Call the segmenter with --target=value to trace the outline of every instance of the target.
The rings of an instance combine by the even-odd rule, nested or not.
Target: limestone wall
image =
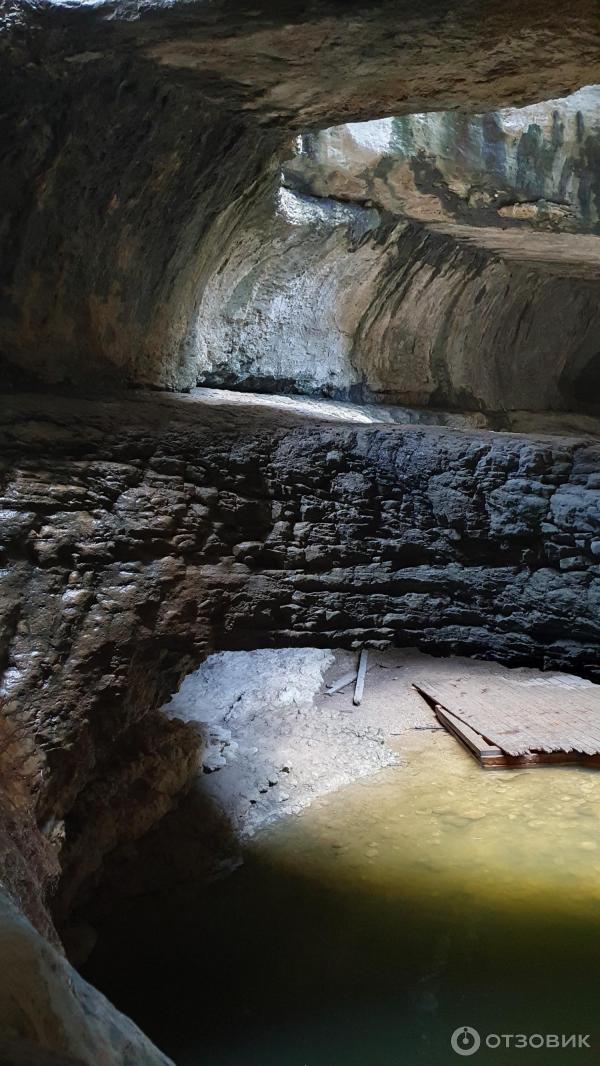
[[[213,650],[278,646],[415,646],[432,653],[473,654],[510,663],[556,667],[600,678],[600,449],[584,438],[538,437],[423,427],[329,424],[238,408],[208,408],[190,399],[87,402],[36,397],[6,403],[2,417],[2,694],[6,719],[29,745],[28,786],[37,803],[38,818],[60,850],[62,880],[56,907],[60,917],[113,848],[142,834],[165,813],[195,768],[199,741],[191,726],[162,718],[158,710],[185,675]]]
[[[387,0],[371,5],[325,0],[249,8],[239,0],[215,3],[107,0],[95,4],[4,1],[0,6],[0,69],[3,84],[2,143],[6,145],[0,179],[4,219],[0,235],[0,351],[9,377],[18,382],[134,384],[179,388],[195,384],[195,366],[186,344],[207,280],[235,228],[245,216],[245,197],[287,150],[290,137],[305,130],[374,117],[464,107],[480,111],[566,93],[599,80],[599,23],[594,0],[573,0],[567,20],[559,1],[464,0],[450,9],[444,0],[418,5]]]
[[[600,88],[590,85],[567,97],[475,115],[459,111],[423,113],[341,125],[299,138],[296,154],[284,166],[284,182],[300,192],[354,202],[370,202],[390,212],[427,221],[463,222],[490,225],[519,220],[542,228],[597,232],[599,219]]]
[[[249,213],[207,284],[189,339],[188,361],[197,367],[198,383],[272,391],[296,391],[345,398],[493,412],[593,409],[600,401],[600,351],[597,340],[600,324],[600,236],[414,222],[387,216],[373,208],[310,197],[283,189],[277,202],[262,203]]]

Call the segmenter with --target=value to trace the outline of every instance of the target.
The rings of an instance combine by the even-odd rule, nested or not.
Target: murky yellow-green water
[[[568,767],[509,772],[483,772],[447,733],[414,733],[403,739],[402,764],[324,798],[307,811],[260,834],[248,849],[244,868],[198,900],[195,918],[184,908],[164,921],[160,934],[170,949],[144,961],[150,988],[119,1000],[181,1066],[407,1066],[421,1062],[436,1065],[462,1061],[450,1048],[450,1033],[463,1024],[487,1034],[588,1034],[592,1049],[482,1048],[470,1061],[484,1063],[600,1062],[600,772]]]

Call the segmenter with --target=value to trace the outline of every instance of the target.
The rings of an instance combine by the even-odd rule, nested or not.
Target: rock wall
[[[284,165],[284,183],[300,193],[358,203],[371,203],[392,213],[426,221],[467,223],[487,226],[521,221],[543,228],[582,232],[598,232],[600,200],[598,161],[600,149],[599,86],[589,86],[565,98],[475,115],[456,111],[385,118],[366,123],[351,123],[301,137],[298,152]]]
[[[386,401],[485,411],[597,410],[600,357],[597,340],[600,323],[600,237],[530,233],[524,234],[472,227],[423,227],[414,223],[395,229],[368,306],[358,322],[352,345],[352,361],[359,366],[366,396]]]
[[[198,738],[191,725],[162,718],[157,711],[185,675],[212,650],[298,645],[355,647],[362,644],[416,646],[431,652],[473,654],[506,662],[556,667],[600,678],[600,447],[586,439],[538,438],[422,427],[331,425],[239,409],[214,409],[184,398],[94,402],[33,398],[6,402],[2,415],[3,464],[2,691],[6,720],[31,747],[24,778],[36,799],[39,822],[59,848],[63,876],[54,911],[61,917],[106,855],[129,838],[140,836],[168,807],[196,765]]]
[[[53,911],[60,922],[108,855],[162,818],[197,765],[200,739],[193,727],[163,718],[157,709],[210,649],[286,644],[400,642],[560,666],[597,676],[597,449],[584,440],[548,442],[439,432],[341,429],[229,419],[165,401],[106,401],[97,390],[92,400],[14,400],[3,405],[1,629],[3,744],[0,777],[12,808],[1,839],[10,840],[7,885],[42,934],[55,937],[43,898],[61,870]],[[466,107],[480,110],[564,93],[599,80],[600,31],[595,0],[573,0],[567,20],[558,1],[435,0],[426,6],[388,0],[364,8],[352,0],[293,0],[277,7],[232,0],[54,2],[0,0],[0,69],[3,85],[0,256],[0,352],[8,382],[184,388],[197,382],[197,325],[205,287],[245,219],[273,187],[277,164],[297,132],[383,115]],[[20,986],[1,1009],[18,1044],[32,1040],[65,1059],[112,1066],[165,1061],[134,1029],[86,987],[10,903],[1,936]]]
[[[592,410],[598,406],[600,259],[597,162],[600,143],[597,87],[590,87],[563,99],[471,117],[457,112],[422,114],[345,125],[300,137],[297,153],[284,165],[280,190],[255,200],[207,279],[185,352],[189,366],[196,365],[199,384],[274,391],[292,391],[371,401],[493,412],[516,410]]]
[[[2,141],[7,146],[0,183],[5,215],[0,237],[0,350],[15,381],[134,383],[179,388],[196,383],[186,344],[206,282],[256,183],[266,181],[276,153],[285,154],[291,133],[353,120],[461,106],[480,110],[564,93],[599,80],[600,32],[594,0],[574,0],[566,20],[559,0],[496,3],[492,0],[435,1],[426,7],[390,0],[363,7],[352,0],[293,0],[279,8],[218,0],[214,3],[107,0],[89,4],[2,0],[0,7],[0,66],[3,80]]]
[[[195,364],[197,379],[203,385],[231,386],[262,391],[313,393],[338,397],[362,393],[362,368],[353,362],[354,334],[375,293],[387,254],[377,236],[380,219],[378,211],[302,196],[280,189],[255,205],[237,236],[223,252],[214,274],[206,283],[203,298],[189,338],[189,361]]]
[[[600,356],[597,340],[600,323],[600,236],[414,222],[354,204],[311,197],[282,188],[276,205],[271,199],[257,204],[209,279],[190,338],[189,364],[196,358],[199,383],[269,391],[295,391],[364,400],[494,412],[517,410],[594,410],[600,378]]]
[[[173,1066],[170,1060],[160,1052],[132,1021],[119,1012],[96,990],[81,978],[60,952],[39,934],[5,895],[0,890],[0,945],[4,967],[9,980],[0,981],[0,1016],[2,1027],[0,1042],[0,1060],[4,1066]]]

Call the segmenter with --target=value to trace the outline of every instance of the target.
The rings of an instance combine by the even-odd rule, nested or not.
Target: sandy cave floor
[[[465,658],[437,658],[409,649],[370,650],[363,702],[357,707],[353,705],[354,684],[330,696],[326,686],[357,666],[357,652],[283,648],[243,652],[224,652],[210,657],[184,684],[165,709],[168,714],[197,722],[206,740],[203,768],[193,787],[209,798],[222,810],[240,839],[254,834],[257,830],[309,806],[315,799],[400,761],[410,732],[440,728],[431,710],[412,686],[414,681],[432,678],[473,678],[490,680],[506,670],[496,664]],[[552,676],[537,670],[521,668],[510,671],[511,676],[530,680]]]

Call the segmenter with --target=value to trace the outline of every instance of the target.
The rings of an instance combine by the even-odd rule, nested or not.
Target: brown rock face
[[[2,1021],[2,1035],[0,1039],[0,1060],[4,1066],[172,1066],[171,1060],[167,1059],[128,1018],[121,1014],[71,967],[59,950],[46,941],[1,891],[0,896],[0,943],[6,972],[0,984],[0,1017]]]
[[[2,787],[0,791],[1,814],[0,819],[0,879],[5,889],[40,933],[54,946],[59,947],[58,938],[47,909],[47,897],[55,887],[60,871],[57,854],[51,840],[39,833],[30,796],[15,796],[19,786],[28,787],[30,782],[13,765],[9,765],[3,760],[1,772]]]
[[[124,0],[87,7],[4,3],[0,23],[0,55],[4,88],[2,139],[11,146],[2,171],[0,194],[6,210],[0,252],[0,346],[16,379],[33,375],[57,382],[95,379],[176,387],[195,383],[185,340],[214,261],[244,210],[248,190],[265,178],[274,156],[294,131],[348,120],[459,106],[481,110],[567,92],[600,79],[600,32],[594,0],[574,0],[566,21],[561,4],[468,0],[419,4],[390,2],[374,5],[290,2],[278,7],[218,2],[133,5]]]
[[[490,226],[524,222],[544,231],[599,232],[598,178],[596,161],[600,144],[599,86],[589,86],[563,99],[545,100],[520,108],[508,108],[472,115],[463,111],[427,112],[349,124],[306,134],[298,139],[293,156],[284,162],[283,183],[295,191],[314,196],[363,204],[367,201],[385,212],[422,221]]]
[[[284,163],[280,188],[249,203],[245,220],[222,250],[216,271],[207,281],[186,348],[192,361],[195,355],[199,384],[320,394],[333,397],[489,412],[593,409],[598,402],[600,261],[598,159],[598,87],[589,87],[567,98],[471,116],[456,112],[426,113],[348,124],[296,138],[293,156]]]

